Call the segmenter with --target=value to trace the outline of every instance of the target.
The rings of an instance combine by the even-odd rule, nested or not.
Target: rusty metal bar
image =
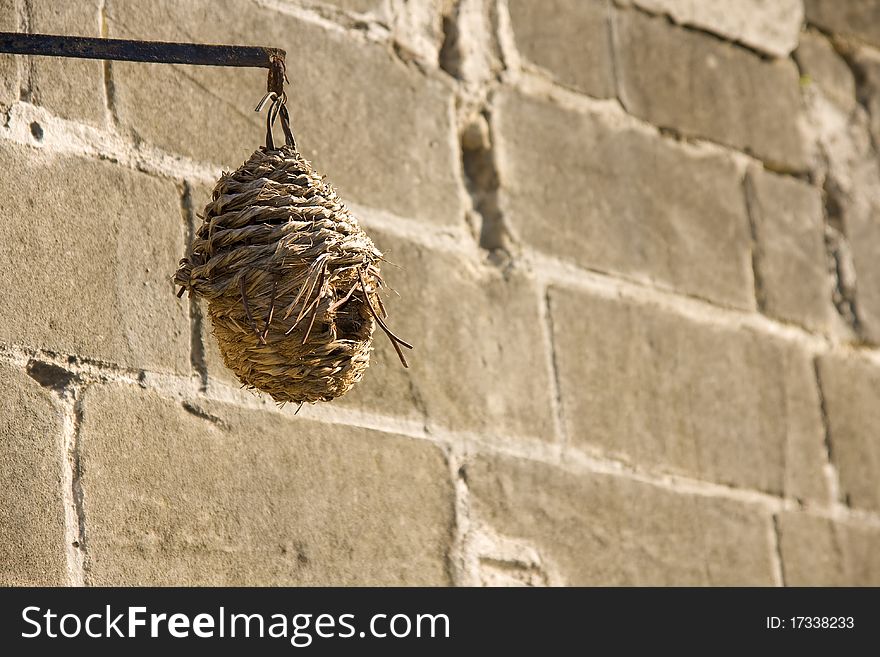
[[[241,67],[271,68],[274,61],[283,61],[287,53],[282,49],[254,46],[222,45],[144,41],[85,37],[0,32],[0,53],[156,63]]]

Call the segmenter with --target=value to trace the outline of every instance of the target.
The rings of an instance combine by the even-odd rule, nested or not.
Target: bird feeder
[[[389,338],[405,368],[407,364],[401,348],[413,346],[395,335],[384,322],[387,314],[379,292],[384,286],[379,267],[382,255],[331,186],[298,151],[287,110],[285,51],[275,48],[138,41],[64,36],[0,33],[0,52],[126,61],[268,68],[267,90],[255,111],[267,110],[265,143],[234,172],[222,174],[202,215],[193,240],[173,277],[180,290],[205,299],[214,334],[226,366],[235,373],[244,386],[266,392],[278,403],[329,401],[347,392],[363,375],[369,364],[374,329],[377,324]],[[272,129],[280,121],[285,143],[276,147]]]

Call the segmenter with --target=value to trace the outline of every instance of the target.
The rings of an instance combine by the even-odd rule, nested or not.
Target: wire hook
[[[271,59],[267,83],[267,92],[255,108],[256,113],[262,111],[268,102],[272,101],[267,116],[266,150],[276,150],[272,133],[273,124],[280,117],[286,145],[296,151],[297,147],[290,125],[290,116],[286,106],[287,95],[284,89],[284,84],[287,80],[284,62],[283,58],[273,55]]]

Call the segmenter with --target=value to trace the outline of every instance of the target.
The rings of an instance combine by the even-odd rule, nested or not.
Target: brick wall
[[[241,390],[221,361],[200,303],[176,299],[170,278],[219,171],[235,168],[261,143],[263,118],[252,111],[266,84],[263,71],[0,56],[0,482],[0,584],[880,584],[880,0],[796,0],[323,0],[0,0],[0,29],[151,39],[260,44],[287,48],[294,126],[304,152],[333,181],[386,256],[393,326],[418,345],[405,371],[381,335],[365,381],[339,401],[295,411]]]

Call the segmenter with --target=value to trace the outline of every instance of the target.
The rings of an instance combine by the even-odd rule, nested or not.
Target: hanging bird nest
[[[289,126],[283,95],[266,94],[274,102],[269,114],[266,148],[260,148],[234,173],[224,173],[215,187],[188,254],[181,261],[174,279],[181,289],[206,299],[213,331],[225,363],[245,385],[269,393],[276,402],[326,402],[347,392],[363,375],[369,364],[374,328],[377,323],[390,338],[404,366],[406,362],[400,347],[413,347],[390,332],[384,321],[386,312],[378,291],[384,286],[378,266],[383,256],[338,198],[335,190],[297,151]],[[274,148],[270,126],[280,113],[287,138],[286,146]]]

